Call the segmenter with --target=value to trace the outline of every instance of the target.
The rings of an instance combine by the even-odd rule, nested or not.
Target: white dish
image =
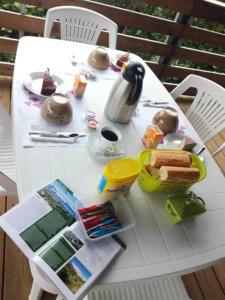
[[[42,98],[44,98],[48,97],[48,96],[41,94],[41,90],[42,86],[44,72],[33,72],[29,74],[27,79],[24,82],[25,87],[31,92],[38,96]],[[63,82],[63,80],[58,76],[53,74],[52,77],[56,86],[56,92],[63,92],[60,90]]]
[[[166,147],[167,148],[172,149],[176,149],[180,148],[180,146],[184,137],[184,135],[177,133],[169,133],[171,134],[167,134],[164,138],[164,143]]]
[[[112,161],[112,160],[121,158],[125,156],[125,152],[124,151],[120,151],[112,153],[101,153],[97,148],[98,138],[98,134],[96,133],[92,133],[94,134],[89,134],[88,139],[87,145],[90,152],[96,160],[100,162],[105,163]]]
[[[136,220],[130,207],[126,198],[121,194],[116,199],[112,200],[111,201],[113,205],[115,210],[115,214],[118,218],[122,225],[122,228],[117,230],[112,233],[106,234],[95,238],[91,238],[89,237],[81,219],[81,217],[77,210],[76,209],[76,213],[77,219],[78,219],[85,234],[86,239],[93,242],[99,240],[103,239],[108,237],[122,232],[132,228],[136,225]]]
[[[181,134],[177,133],[170,133],[172,134],[167,134],[164,138],[164,147],[170,149],[179,149],[182,141],[185,136]],[[201,153],[198,154],[198,153],[201,149],[203,153],[203,148],[206,149],[202,146],[196,145],[192,150],[191,152],[199,157],[200,160],[204,161],[204,152],[203,154]]]

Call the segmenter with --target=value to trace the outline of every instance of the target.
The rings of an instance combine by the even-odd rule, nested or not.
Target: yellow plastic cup
[[[121,193],[126,194],[129,190],[131,186],[141,171],[141,167],[139,163],[135,159],[129,158],[124,158],[115,160],[106,165],[103,171],[103,176],[102,176],[98,186],[98,191],[102,196],[105,201],[114,199]]]

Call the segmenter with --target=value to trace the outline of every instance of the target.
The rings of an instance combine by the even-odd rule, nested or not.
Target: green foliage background
[[[176,13],[167,9],[147,4],[141,1],[133,0],[99,0],[94,2],[98,2],[136,11],[154,16],[171,20],[175,18]],[[161,42],[165,42],[166,36],[165,34],[142,30],[134,27],[125,28],[120,26],[119,28],[120,32],[130,35],[148,39],[155,40]],[[225,55],[225,49],[223,48],[191,41],[192,40],[183,40],[179,42],[181,46],[207,51],[220,54]],[[171,62],[172,65],[181,66],[199,69],[204,69],[210,71],[225,72],[225,68],[218,67],[204,64],[198,64],[188,61],[176,59]],[[194,18],[192,25],[209,30],[218,32],[225,33],[225,25],[210,22],[203,19],[198,19]],[[0,9],[10,10],[16,12],[20,12],[21,3],[16,2],[2,0],[4,1],[0,1]],[[26,4],[27,14],[32,15],[44,17],[46,14],[46,10],[32,6]],[[5,36],[13,38],[19,38],[19,32],[11,29],[0,28],[0,36]],[[146,60],[157,61],[158,56],[156,56],[144,53],[136,53]],[[1,55],[0,59],[12,62],[14,61],[14,55]],[[24,34],[29,35],[28,32]],[[172,78],[169,79],[173,80]]]

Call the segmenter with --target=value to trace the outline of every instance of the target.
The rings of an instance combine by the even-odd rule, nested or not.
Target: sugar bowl
[[[64,124],[69,123],[72,119],[73,112],[72,107],[69,101],[70,101],[68,97],[66,95],[59,93],[54,93],[44,101],[41,108],[41,113],[44,119],[48,121],[49,122],[57,124]]]
[[[103,70],[107,69],[109,64],[109,56],[106,49],[102,47],[97,47],[91,52],[88,58],[88,62],[92,67],[96,69]]]
[[[179,120],[177,111],[174,108],[170,107],[166,107],[165,109],[161,110],[154,115],[152,122],[153,124],[158,126],[161,131],[162,131],[164,135],[175,132],[179,124]]]

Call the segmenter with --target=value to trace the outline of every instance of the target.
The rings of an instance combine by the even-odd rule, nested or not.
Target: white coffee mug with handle
[[[113,153],[117,152],[116,151],[116,146],[121,139],[122,137],[121,133],[116,128],[108,126],[103,126],[99,132],[99,134],[97,144],[97,151],[104,154]]]

